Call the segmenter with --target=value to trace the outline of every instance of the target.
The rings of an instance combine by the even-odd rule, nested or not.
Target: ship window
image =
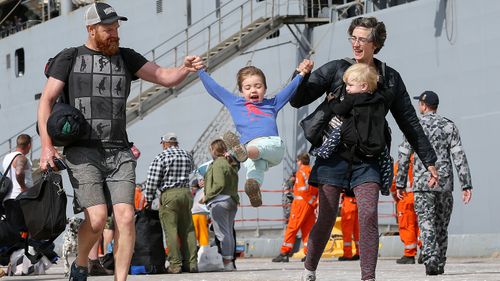
[[[10,69],[11,65],[10,56],[10,54],[7,54],[6,57],[6,68],[9,69]]]
[[[25,72],[25,58],[24,49],[22,48],[15,50],[15,69],[16,77],[19,77],[24,76]]]
[[[163,11],[163,0],[157,0],[156,3],[156,12],[158,13],[162,13]]]

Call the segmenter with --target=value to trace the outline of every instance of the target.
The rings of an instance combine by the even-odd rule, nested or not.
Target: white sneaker
[[[224,268],[223,271],[228,272],[233,271],[237,270],[236,269],[231,261],[230,263],[224,264]]]
[[[315,271],[310,271],[306,269],[305,269],[302,275],[301,281],[314,281],[316,280],[316,276]]]

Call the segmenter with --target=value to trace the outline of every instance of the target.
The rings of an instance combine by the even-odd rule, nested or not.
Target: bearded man
[[[78,255],[71,267],[70,280],[81,281],[87,280],[88,268],[88,254],[102,232],[108,216],[107,205],[112,206],[115,226],[115,280],[126,280],[135,242],[134,211],[134,197],[136,160],[131,151],[127,135],[125,106],[130,90],[131,81],[140,78],[167,87],[175,86],[184,80],[190,73],[202,68],[201,58],[187,55],[182,66],[174,68],[162,68],[131,49],[119,47],[118,29],[121,21],[126,21],[127,17],[119,16],[111,6],[105,3],[95,3],[90,5],[85,14],[85,22],[88,35],[86,43],[82,46],[63,50],[54,59],[47,71],[49,77],[43,90],[38,109],[38,121],[42,147],[40,165],[42,170],[47,170],[49,166],[55,168],[54,159],[60,158],[47,131],[47,121],[56,100],[63,92],[66,102],[74,106],[78,104],[86,120],[88,129],[86,135],[64,149],[70,179],[74,189],[75,196],[73,204],[75,213],[84,211],[85,219],[78,231]]]

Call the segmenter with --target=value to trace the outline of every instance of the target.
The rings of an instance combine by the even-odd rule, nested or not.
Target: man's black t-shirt
[[[65,49],[59,54],[48,71],[49,76],[67,83],[65,87],[68,92],[69,103],[81,111],[87,121],[90,128],[89,133],[82,138],[81,144],[99,143],[105,148],[128,147],[128,140],[126,130],[126,101],[129,95],[131,81],[138,78],[134,75],[147,61],[143,56],[131,49],[121,47],[119,53],[110,57],[90,49],[85,46],[79,46],[75,55],[75,48]]]

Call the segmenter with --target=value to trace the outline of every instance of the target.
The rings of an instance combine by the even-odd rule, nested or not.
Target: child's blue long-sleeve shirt
[[[303,78],[301,75],[297,75],[292,81],[273,98],[269,99],[264,98],[262,102],[258,103],[247,101],[242,97],[233,94],[215,82],[205,70],[199,70],[198,75],[209,94],[215,98],[228,108],[236,127],[236,129],[240,135],[240,141],[245,144],[255,138],[269,136],[278,136],[278,131],[276,119],[278,113],[292,97]]]

